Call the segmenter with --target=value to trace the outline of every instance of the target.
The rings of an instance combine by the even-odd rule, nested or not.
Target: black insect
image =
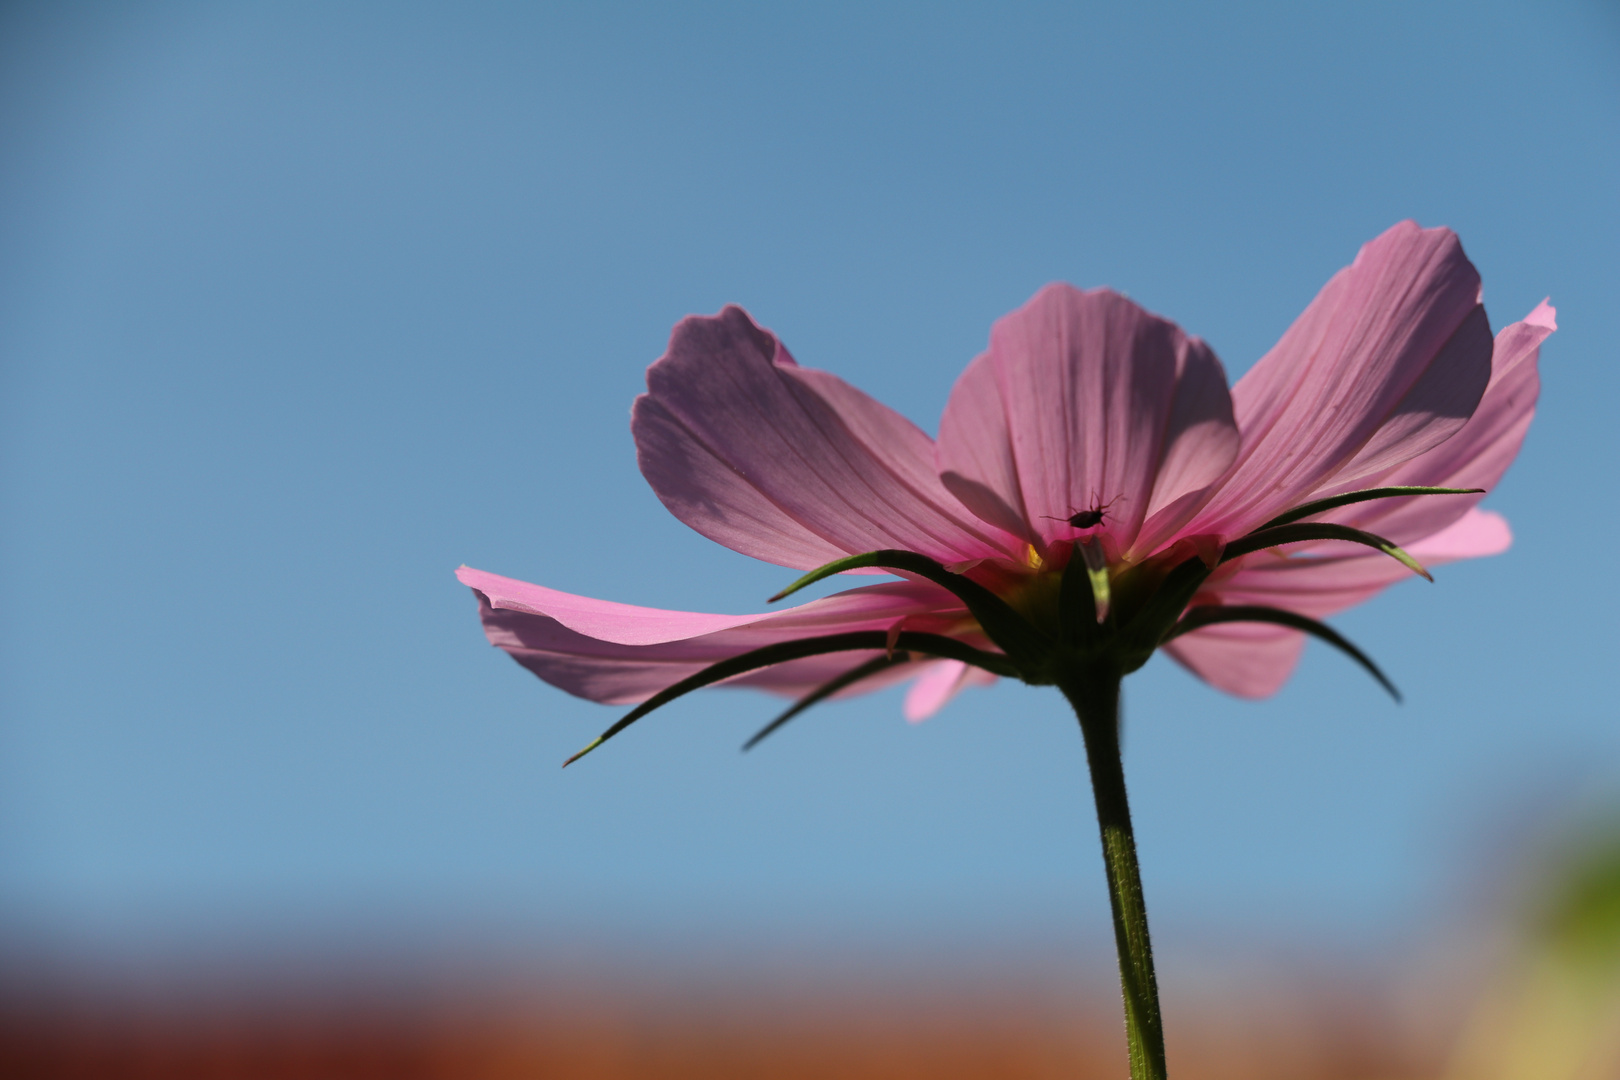
[[[1121,494],[1105,504],[1097,504],[1094,498],[1092,508],[1075,512],[1065,519],[1047,516],[1047,520],[1066,520],[1071,527],[1078,529],[1091,529],[1100,525],[1108,514],[1109,509],[1117,502],[1124,498]]]

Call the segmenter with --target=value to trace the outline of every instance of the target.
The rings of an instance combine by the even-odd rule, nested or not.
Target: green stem
[[[1077,712],[1084,738],[1098,817],[1120,966],[1132,1080],[1165,1080],[1167,1075],[1163,1035],[1145,906],[1122,767],[1119,733],[1120,672],[1107,665],[1099,664],[1081,668],[1059,684]]]

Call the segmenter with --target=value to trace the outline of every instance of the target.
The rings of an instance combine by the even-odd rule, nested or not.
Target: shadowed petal
[[[1121,550],[1130,548],[1147,522],[1154,537],[1169,537],[1195,507],[1186,499],[1221,476],[1237,451],[1238,438],[1222,368],[1207,346],[1116,293],[1055,284],[1043,288],[1028,304],[994,324],[989,351],[974,361],[954,387],[942,420],[937,459],[946,486],[981,518],[1040,547],[1078,534],[1065,520],[1077,511],[1109,505],[1102,529]]]
[[[1229,468],[1239,449],[1240,436],[1234,420],[1224,369],[1200,339],[1186,339],[1175,395],[1164,439],[1165,446],[1146,520],[1132,546],[1137,556],[1148,556],[1169,542],[1202,505],[1208,488]]]
[[[1537,367],[1540,345],[1556,328],[1554,309],[1544,301],[1526,319],[1501,330],[1494,343],[1491,380],[1476,412],[1455,436],[1414,459],[1355,486],[1410,485],[1493,488],[1516,456],[1534,412],[1539,386]],[[1265,551],[1245,558],[1236,570],[1211,583],[1205,591],[1226,603],[1275,606],[1321,619],[1362,602],[1410,575],[1401,565],[1343,544],[1328,543],[1292,548],[1287,558]],[[1498,554],[1511,546],[1511,531],[1502,516],[1474,506],[1483,495],[1446,495],[1382,500],[1348,506],[1324,515],[1322,520],[1336,521],[1389,536],[1426,566]]]
[[[680,643],[640,647],[616,645],[572,633],[554,622],[549,627],[493,609],[481,598],[480,608],[490,640],[539,678],[576,696],[604,704],[625,705],[638,703],[719,661],[747,650]],[[859,663],[883,653],[879,650],[846,652],[806,658],[751,672],[721,685],[746,686],[790,696],[802,696]],[[853,692],[871,691],[914,676],[920,664],[899,665],[861,682]]]
[[[1367,482],[1365,486],[1438,486],[1493,490],[1517,454],[1534,413],[1539,391],[1538,361],[1540,344],[1556,330],[1555,311],[1545,300],[1524,320],[1504,328],[1495,338],[1490,382],[1474,414],[1457,434],[1429,451]],[[1378,533],[1407,546],[1460,520],[1484,495],[1387,499],[1343,508],[1324,516],[1324,520],[1338,521]]]
[[[1544,301],[1523,321],[1507,327],[1496,336],[1491,380],[1475,414],[1453,438],[1400,466],[1363,483],[1370,485],[1421,485],[1493,488],[1516,455],[1533,415],[1539,387],[1537,368],[1540,344],[1556,329],[1554,309]],[[1293,548],[1287,558],[1266,551],[1245,558],[1236,570],[1211,583],[1204,592],[1227,603],[1273,606],[1320,618],[1342,611],[1409,577],[1403,566],[1345,545],[1331,542]],[[1502,553],[1512,544],[1511,531],[1502,516],[1474,506],[1483,495],[1450,495],[1381,500],[1344,507],[1322,517],[1389,536],[1426,566]]]
[[[636,400],[631,419],[641,470],[667,509],[698,532],[740,552],[779,565],[808,569],[848,554],[888,548],[916,551],[947,563],[1010,554],[1017,545],[974,519],[940,483],[934,468],[932,439],[903,417],[827,373],[800,369],[774,335],[756,325],[742,309],[730,305],[715,317],[688,317],[675,328],[667,353],[648,369],[648,392]]]
[[[1233,387],[1234,408],[1244,442],[1235,468],[1190,529],[1236,536],[1319,491],[1349,490],[1442,443],[1461,429],[1478,405],[1490,376],[1492,344],[1479,295],[1479,278],[1452,232],[1403,222],[1363,247],[1352,265],[1337,273],[1273,348]]]
[[[717,661],[775,642],[857,630],[887,630],[903,619],[907,631],[960,634],[967,613],[950,593],[926,583],[893,582],[852,590],[795,607],[757,615],[735,616],[665,611],[582,597],[463,567],[457,577],[475,590],[487,638],[539,677],[576,695],[611,704],[636,703]],[[805,693],[879,651],[809,657],[748,674],[727,684],[753,686],[785,693]],[[859,685],[870,690],[917,674],[921,665],[904,665]]]
[[[935,456],[944,484],[972,513],[987,522],[1030,543],[1040,542],[1035,520],[1025,504],[1008,426],[1007,406],[1000,389],[990,354],[985,354],[973,360],[954,385],[943,415]]]

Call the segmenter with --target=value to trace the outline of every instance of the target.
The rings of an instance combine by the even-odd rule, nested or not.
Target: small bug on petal
[[[1066,520],[1071,527],[1082,530],[1095,528],[1102,523],[1112,505],[1124,498],[1121,494],[1103,504],[1098,504],[1094,495],[1091,509],[1076,511],[1066,518],[1059,518],[1043,515],[1048,520]]]

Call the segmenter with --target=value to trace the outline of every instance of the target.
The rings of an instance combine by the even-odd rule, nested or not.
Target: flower
[[[971,363],[952,389],[936,440],[831,374],[799,367],[778,340],[737,307],[680,322],[631,414],[641,470],[669,511],[702,534],[745,554],[809,572],[772,600],[835,573],[891,571],[903,577],[763,615],[733,616],[662,611],[579,597],[463,567],[457,575],[476,592],[488,638],[546,681],[596,701],[637,704],[571,762],[658,706],[699,687],[728,682],[788,693],[799,699],[747,745],[824,697],[912,677],[904,709],[913,720],[931,714],[966,683],[1004,675],[1059,688],[1074,708],[1086,747],[1119,955],[1131,1076],[1164,1080],[1164,1037],[1119,743],[1119,682],[1161,648],[1215,686],[1246,697],[1273,693],[1291,672],[1307,633],[1343,649],[1394,692],[1374,663],[1320,620],[1430,563],[1497,553],[1511,542],[1505,521],[1475,505],[1515,457],[1535,408],[1539,345],[1556,327],[1546,302],[1492,340],[1476,274],[1453,233],[1402,222],[1367,245],[1233,389],[1209,346],[1114,292],[1051,285],[993,327],[989,349]]]
[[[1536,405],[1538,346],[1556,327],[1547,303],[1491,338],[1477,276],[1453,232],[1402,222],[1368,244],[1324,288],[1278,343],[1229,391],[1222,365],[1207,344],[1114,292],[1051,284],[993,327],[989,349],[970,364],[952,390],[936,439],[832,374],[798,366],[781,342],[737,307],[680,322],[631,413],[640,469],[666,508],[696,531],[739,552],[791,569],[906,575],[785,609],[739,616],[656,610],[568,594],[465,567],[457,575],[476,592],[488,639],[547,682],[600,703],[647,702],[672,686],[725,680],[810,700],[911,679],[903,710],[913,721],[933,713],[965,685],[1009,673],[1030,681],[1059,681],[1041,649],[1070,648],[1065,657],[1107,655],[1127,672],[1159,646],[1215,687],[1247,697],[1274,693],[1295,666],[1307,631],[1358,652],[1315,621],[1374,595],[1417,565],[1499,553],[1511,542],[1504,519],[1475,505],[1515,457]],[[1451,493],[1356,495],[1389,488],[1449,489]],[[1097,619],[1118,630],[1105,646],[1095,634]]]

